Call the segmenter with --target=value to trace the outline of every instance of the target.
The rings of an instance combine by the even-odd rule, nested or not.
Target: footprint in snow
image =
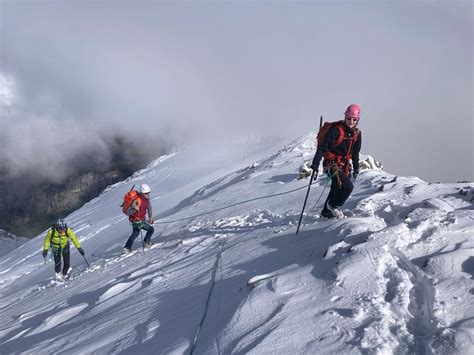
[[[145,334],[142,340],[142,343],[154,337],[157,331],[161,324],[160,323],[157,319],[152,321],[147,325],[146,329]]]
[[[252,277],[247,281],[247,285],[253,288],[260,282],[270,278],[275,275],[271,274],[263,274],[261,275],[257,275],[253,277]]]
[[[357,310],[349,308],[335,308],[327,311],[325,312],[331,315],[337,315],[341,317],[350,318],[356,318],[359,312]]]
[[[331,302],[337,302],[342,299],[342,296],[335,296],[331,298]]]

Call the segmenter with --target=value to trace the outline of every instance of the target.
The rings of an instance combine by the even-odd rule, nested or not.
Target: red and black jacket
[[[361,141],[362,139],[360,130],[356,127],[353,129],[349,128],[344,122],[339,122],[329,129],[325,137],[324,141],[319,144],[312,163],[313,169],[318,167],[321,160],[324,156],[323,166],[326,167],[331,165],[335,166],[344,171],[346,175],[349,175],[350,166],[349,161],[352,160],[352,164],[355,172],[358,172],[359,160],[359,155],[361,147]]]

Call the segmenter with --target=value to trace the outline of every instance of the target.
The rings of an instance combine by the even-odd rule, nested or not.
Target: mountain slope
[[[223,353],[336,353],[469,353],[473,348],[474,309],[473,254],[474,239],[473,184],[429,184],[415,177],[398,177],[379,171],[363,171],[355,184],[355,191],[345,206],[348,217],[337,221],[318,218],[319,211],[328,191],[328,180],[322,176],[313,184],[300,234],[294,236],[308,181],[295,179],[300,166],[314,154],[313,133],[275,150],[276,141],[259,140],[200,151],[195,150],[162,157],[127,181],[110,186],[103,194],[69,216],[67,220],[80,239],[91,267],[87,269],[84,261],[76,251],[72,252],[73,278],[64,285],[56,285],[50,281],[53,265],[42,265],[40,236],[1,258],[0,287],[0,353],[178,353],[214,354]],[[124,257],[119,253],[131,229],[117,205],[130,186],[143,182],[150,184],[157,223],[154,248]],[[138,238],[133,247],[138,248],[142,242]]]

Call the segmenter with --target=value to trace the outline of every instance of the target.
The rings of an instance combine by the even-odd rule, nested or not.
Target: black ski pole
[[[304,211],[307,201],[309,194],[315,171],[313,170],[309,183],[308,188],[304,202],[302,212],[301,212],[297,228],[296,235],[298,235],[298,234],[303,216]]]
[[[144,251],[145,253],[145,245],[143,237],[143,230],[144,229],[140,230],[140,234],[142,242],[143,253]]]
[[[308,188],[304,202],[301,214],[299,220],[297,228],[296,235],[298,235],[304,212],[304,210],[306,205],[310,190],[313,179],[314,178],[315,170],[313,169],[312,175],[311,175],[309,183]],[[320,118],[320,123],[319,127],[321,130],[322,125],[323,117],[322,115]]]
[[[89,269],[90,266],[84,254],[83,257]]]

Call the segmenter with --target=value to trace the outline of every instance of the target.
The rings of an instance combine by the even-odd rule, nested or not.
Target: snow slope
[[[407,353],[466,354],[474,352],[474,230],[474,183],[429,184],[415,177],[397,177],[381,171],[363,171],[356,182],[353,194],[345,206],[348,218],[332,221],[317,217],[328,190],[328,181],[323,175],[313,184],[300,233],[295,236],[296,227],[309,180],[295,180],[300,166],[314,155],[313,133],[286,145],[274,140],[257,140],[201,151],[197,149],[162,157],[126,181],[109,187],[103,194],[66,218],[85,249],[90,268],[73,247],[72,254],[73,276],[65,285],[51,282],[53,263],[44,264],[41,255],[42,235],[0,258],[0,353],[69,354],[110,353],[133,354],[286,354],[290,353],[305,354],[403,354]],[[155,246],[145,251],[140,249],[140,238],[135,243],[136,252],[126,257],[119,255],[131,229],[118,206],[123,195],[132,185],[145,182],[151,186],[156,222]]]

